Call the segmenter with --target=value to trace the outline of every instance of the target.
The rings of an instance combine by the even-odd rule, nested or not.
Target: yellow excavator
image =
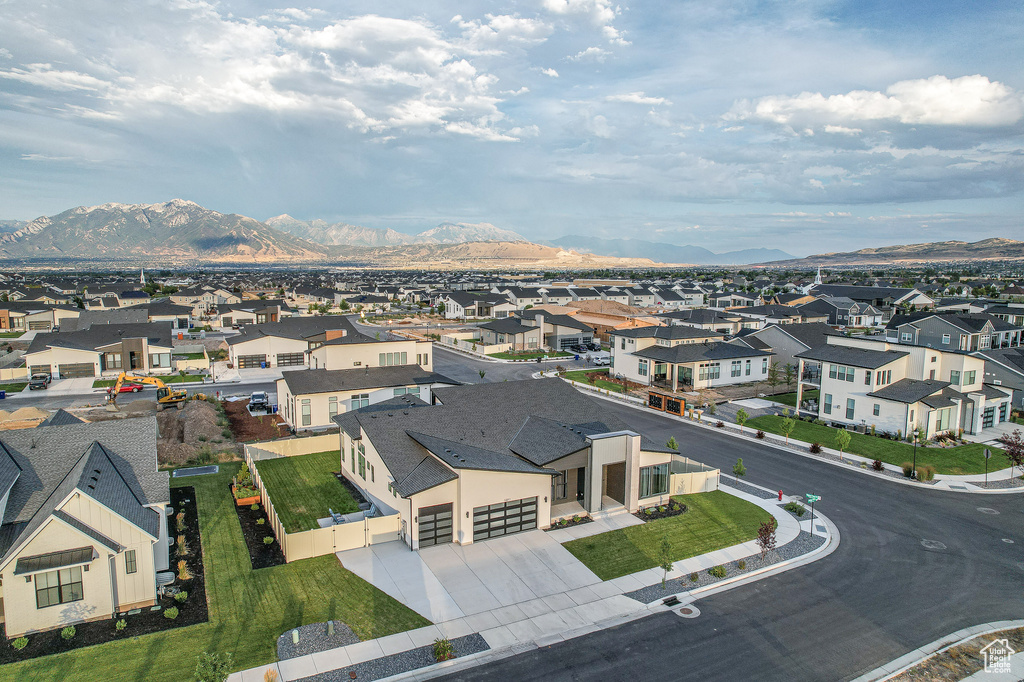
[[[108,406],[116,411],[116,400],[125,384],[145,384],[157,386],[157,410],[161,411],[166,407],[173,406],[181,410],[188,400],[206,400],[206,395],[198,393],[189,396],[185,389],[173,389],[169,387],[158,377],[135,375],[121,372],[112,388],[108,389]]]

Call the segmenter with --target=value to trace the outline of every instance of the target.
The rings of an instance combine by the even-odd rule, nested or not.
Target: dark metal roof
[[[16,562],[15,575],[20,575],[51,570],[88,563],[93,560],[94,550],[91,546],[24,557],[20,557]]]

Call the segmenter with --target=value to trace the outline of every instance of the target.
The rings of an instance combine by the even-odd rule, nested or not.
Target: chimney
[[[336,329],[334,330],[326,330],[325,333],[326,335],[325,340],[330,341],[335,339],[344,337],[346,334],[346,330],[342,329]]]

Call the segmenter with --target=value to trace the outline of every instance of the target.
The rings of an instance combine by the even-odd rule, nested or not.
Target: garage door
[[[417,514],[419,527],[419,548],[452,542],[453,534],[453,525],[452,504],[448,503],[419,509]]]
[[[474,541],[486,539],[533,529],[537,528],[537,498],[533,497],[475,508],[473,512],[474,526]]]
[[[51,374],[51,365],[41,365],[39,366],[29,366],[29,374],[32,375],[39,373]]]
[[[62,364],[58,366],[59,379],[71,378],[90,377],[95,376],[95,366],[91,363],[75,363],[71,364]]]
[[[52,327],[49,321],[29,321],[29,330],[48,330]]]
[[[238,357],[238,369],[255,368],[260,368],[262,363],[266,363],[266,355],[243,355]]]
[[[281,353],[277,354],[277,364],[279,367],[292,366],[300,366],[304,365],[304,353],[300,352],[298,353]]]

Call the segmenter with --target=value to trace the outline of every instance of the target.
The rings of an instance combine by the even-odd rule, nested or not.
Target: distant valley
[[[742,265],[772,261],[794,259],[792,255],[777,249],[757,248],[716,254],[708,249],[696,246],[682,246],[666,243],[629,239],[605,239],[573,235],[550,240],[550,244],[582,253],[597,253],[608,256],[649,258],[656,261],[700,265]]]

